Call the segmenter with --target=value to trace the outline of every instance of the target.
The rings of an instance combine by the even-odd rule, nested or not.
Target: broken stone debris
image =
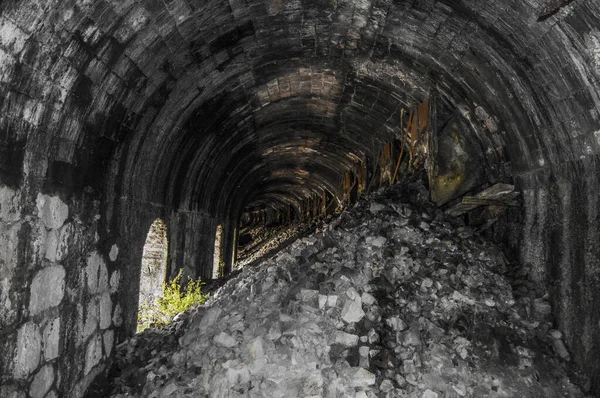
[[[516,297],[506,276],[507,264],[498,248],[474,236],[460,221],[448,218],[423,199],[424,187],[416,182],[378,192],[348,211],[323,231],[299,240],[260,266],[248,268],[220,288],[206,305],[180,315],[166,330],[151,329],[118,345],[116,366],[120,376],[110,381],[112,397],[355,397],[399,397],[422,398],[451,397],[581,397],[585,396],[567,379],[562,363],[569,358],[560,333],[551,329],[545,298],[532,302],[535,289]],[[313,253],[307,263],[306,252]]]

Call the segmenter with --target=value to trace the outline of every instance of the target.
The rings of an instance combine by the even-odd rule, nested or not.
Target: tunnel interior
[[[426,170],[432,199],[442,207],[497,184],[513,185],[521,205],[500,216],[489,232],[526,266],[528,277],[549,293],[557,328],[562,331],[575,364],[591,379],[591,388],[600,395],[600,270],[598,189],[600,140],[600,3],[595,0],[506,0],[487,2],[472,0],[246,0],[123,0],[4,0],[0,5],[0,349],[1,397],[26,391],[41,373],[60,396],[82,396],[90,382],[102,372],[116,344],[135,332],[144,244],[152,223],[160,217],[168,233],[167,279],[182,270],[187,277],[207,279],[232,272],[242,226],[264,223],[280,224],[322,217],[412,170]],[[215,255],[215,236],[219,227],[223,232]]]

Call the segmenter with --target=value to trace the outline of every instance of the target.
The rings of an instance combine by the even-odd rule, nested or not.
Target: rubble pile
[[[528,293],[516,298],[506,276],[507,263],[499,248],[476,237],[458,220],[448,219],[427,201],[428,193],[420,182],[413,182],[377,192],[332,222],[326,230],[301,239],[258,267],[248,267],[221,288],[206,305],[177,316],[170,328],[137,335],[119,346],[116,364],[118,376],[111,381],[113,397],[347,397],[351,398],[392,397],[431,398],[488,397],[584,397],[568,379],[563,368],[569,357],[558,331],[551,329],[549,306],[543,295],[520,285]]]

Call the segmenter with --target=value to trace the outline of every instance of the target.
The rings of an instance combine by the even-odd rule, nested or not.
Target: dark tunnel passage
[[[528,277],[549,293],[557,328],[562,331],[574,362],[592,381],[592,391],[600,395],[600,219],[600,2],[596,0],[330,0],[227,0],[3,0],[0,11],[0,396],[22,396],[38,373],[45,372],[58,396],[80,397],[104,367],[115,346],[135,331],[143,247],[153,220],[163,219],[169,235],[167,273],[171,278],[183,269],[185,275],[207,279],[214,277],[215,235],[221,225],[220,250],[225,274],[231,272],[241,223],[254,220],[286,222],[315,216],[391,179],[401,150],[406,150],[399,173],[414,167],[427,169],[433,199],[441,206],[499,183],[513,185],[522,198],[522,208],[502,216],[490,231],[528,268]]]

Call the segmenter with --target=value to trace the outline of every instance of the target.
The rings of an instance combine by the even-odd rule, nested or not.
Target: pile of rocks
[[[118,346],[118,377],[112,381],[112,397],[345,397],[354,398],[377,397],[454,398],[463,397],[584,397],[565,375],[562,363],[569,358],[558,331],[551,330],[547,301],[531,290],[522,298],[516,298],[506,276],[507,262],[498,248],[475,237],[459,220],[447,219],[428,202],[426,189],[418,182],[377,192],[330,224],[327,230],[296,241],[280,254],[256,267],[246,269],[216,292],[208,304],[178,317],[168,330],[153,330],[135,337]]]

